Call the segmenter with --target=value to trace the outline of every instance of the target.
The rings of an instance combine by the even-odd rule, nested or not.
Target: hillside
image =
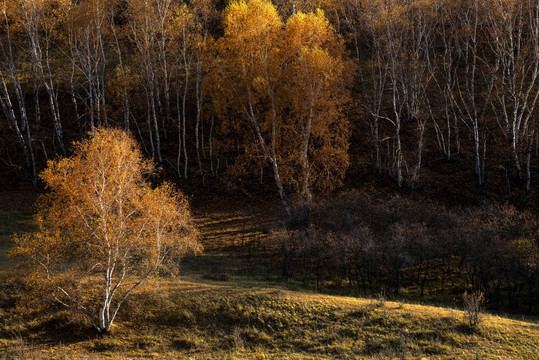
[[[462,311],[437,307],[379,300],[331,296],[285,290],[278,287],[269,287],[265,284],[239,280],[222,283],[202,280],[196,277],[183,277],[179,279],[160,279],[153,284],[158,290],[148,287],[132,298],[123,310],[120,321],[114,326],[112,335],[105,337],[93,336],[80,319],[60,313],[31,320],[32,314],[22,316],[19,309],[6,307],[6,298],[2,303],[0,341],[0,352],[4,353],[4,359],[19,358],[47,359],[155,358],[231,359],[262,358],[318,359],[327,358],[418,358],[441,359],[469,358],[492,359],[535,359],[539,351],[539,323],[528,320],[514,320],[486,314],[478,329],[472,329],[466,323]]]

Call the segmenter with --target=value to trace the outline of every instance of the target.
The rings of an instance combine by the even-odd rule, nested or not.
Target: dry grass
[[[355,358],[503,359],[535,359],[539,353],[539,326],[537,322],[513,320],[486,314],[479,328],[469,328],[464,312],[458,310],[369,299],[331,296],[264,287],[248,282],[219,282],[174,278],[159,278],[148,284],[125,305],[111,335],[104,337],[93,334],[81,318],[62,312],[51,315],[25,315],[16,307],[3,307],[0,319],[0,353],[5,353],[4,358],[65,359],[90,358],[171,358],[215,359],[276,358],[306,359]]]

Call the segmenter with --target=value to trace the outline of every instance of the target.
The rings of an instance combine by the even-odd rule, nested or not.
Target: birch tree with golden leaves
[[[92,326],[102,333],[109,332],[122,304],[131,293],[159,269],[173,269],[183,254],[200,250],[186,197],[167,184],[152,189],[146,177],[154,172],[153,163],[144,159],[135,140],[124,131],[96,128],[93,138],[76,143],[72,157],[49,162],[41,177],[49,191],[40,198],[36,220],[39,230],[35,233],[16,236],[11,256],[20,258],[29,283],[38,288],[50,299],[84,315]]]
[[[216,41],[207,61],[208,81],[214,100],[214,105],[225,126],[243,135],[245,156],[249,161],[258,156],[266,161],[271,168],[280,198],[288,215],[292,217],[287,190],[295,190],[300,196],[301,201],[311,204],[311,185],[316,183],[321,188],[330,188],[342,179],[348,165],[348,126],[342,115],[347,99],[347,87],[348,81],[344,75],[351,62],[346,61],[343,43],[320,10],[307,14],[299,12],[290,17],[285,26],[274,5],[265,0],[235,1],[224,11],[224,36]],[[245,120],[249,127],[246,133]],[[317,181],[323,178],[330,181]]]
[[[347,88],[352,78],[345,75],[354,71],[352,62],[345,60],[344,44],[338,37],[321,10],[311,13],[296,13],[288,19],[283,38],[287,45],[284,49],[288,58],[289,75],[283,85],[287,100],[291,102],[290,120],[285,128],[294,129],[290,133],[296,136],[291,144],[297,144],[295,153],[299,156],[291,156],[296,160],[293,168],[300,169],[297,177],[300,184],[299,191],[303,201],[309,206],[312,200],[312,187],[319,189],[330,189],[339,184],[349,166],[349,157],[348,153],[349,137],[348,121],[343,117],[343,108],[349,99]]]

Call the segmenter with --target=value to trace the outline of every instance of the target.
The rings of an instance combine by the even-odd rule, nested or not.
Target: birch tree
[[[161,137],[160,132],[165,129],[159,125],[160,108],[159,87],[160,80],[158,71],[160,64],[166,64],[166,60],[160,50],[164,46],[163,41],[166,41],[166,34],[160,32],[164,26],[164,22],[168,20],[164,18],[169,16],[170,0],[132,0],[129,2],[130,8],[129,25],[133,41],[137,51],[137,56],[134,60],[138,63],[145,92],[147,115],[146,114],[152,157],[156,157],[159,162],[163,162],[161,147]],[[168,75],[168,69],[164,71]]]
[[[315,186],[319,189],[331,189],[338,185],[343,178],[348,167],[348,145],[349,135],[348,124],[343,115],[343,107],[349,99],[347,88],[353,78],[345,76],[355,70],[351,62],[344,59],[344,44],[339,39],[321,10],[311,13],[299,12],[289,18],[286,24],[284,39],[286,46],[282,47],[289,57],[285,62],[289,65],[289,69],[283,72],[292,74],[286,77],[282,91],[291,102],[290,122],[285,123],[285,128],[294,129],[291,133],[299,135],[290,142],[298,145],[297,162],[291,166],[300,170],[297,182],[301,183],[298,189],[303,201],[310,207],[312,199],[312,187]],[[285,157],[294,159],[293,153]]]
[[[25,31],[28,43],[28,49],[32,59],[32,65],[36,68],[40,79],[46,91],[53,121],[54,133],[61,151],[66,156],[66,151],[64,141],[63,127],[60,115],[60,107],[58,97],[58,86],[57,82],[58,78],[53,73],[52,58],[50,53],[52,37],[54,29],[58,26],[61,18],[58,13],[64,4],[61,0],[19,0],[20,8],[20,18],[22,27]]]
[[[432,26],[428,5],[420,1],[398,1],[392,2],[374,1],[369,9],[375,13],[371,17],[372,26],[374,27],[372,35],[377,37],[373,42],[373,50],[377,64],[374,65],[373,82],[375,86],[375,96],[371,114],[375,117],[375,133],[378,128],[378,118],[383,119],[393,126],[392,144],[390,150],[388,145],[388,168],[391,173],[395,174],[398,186],[402,187],[407,181],[413,186],[418,182],[422,159],[426,121],[428,117],[426,92],[430,77],[428,71],[428,50],[432,40]],[[409,153],[416,156],[415,166],[408,166],[406,153],[403,144],[402,133],[405,123],[414,123],[417,127],[413,130],[418,139],[406,141],[416,145]],[[383,86],[387,80],[388,96],[391,107],[391,113],[380,114],[384,90]],[[376,134],[375,145],[379,141]],[[376,152],[378,152],[378,145],[375,146]]]
[[[460,9],[457,20],[460,28],[457,47],[459,51],[459,63],[463,70],[456,73],[458,77],[456,83],[456,104],[461,118],[470,130],[473,138],[474,160],[474,170],[478,180],[478,185],[485,185],[485,173],[486,151],[488,131],[485,121],[485,115],[491,102],[493,88],[499,64],[499,57],[492,53],[488,47],[482,46],[483,42],[490,43],[490,33],[486,31],[487,3],[481,0],[473,0]]]
[[[30,125],[29,122],[24,93],[20,78],[23,73],[20,68],[20,63],[15,53],[14,45],[14,41],[16,37],[12,34],[10,20],[8,16],[9,7],[5,0],[1,5],[3,33],[0,37],[0,99],[0,106],[8,123],[8,126],[12,128],[23,151],[25,159],[26,167],[32,171],[32,181],[34,186],[37,186],[37,172]],[[18,112],[14,104],[14,102],[18,105]],[[13,97],[15,101],[11,101]]]
[[[495,94],[496,104],[499,109],[496,113],[509,142],[511,155],[518,177],[521,181],[525,180],[521,157],[531,153],[529,141],[533,139],[535,115],[535,109],[539,95],[539,1],[535,0],[493,0],[489,23],[489,30],[492,34],[492,48],[499,57],[500,65]],[[529,191],[529,179],[531,175],[529,161],[526,159],[527,164],[526,177],[528,178],[526,187]]]
[[[238,1],[229,5],[224,14],[224,37],[218,40],[215,49],[217,54],[216,61],[210,63],[210,83],[216,93],[216,107],[223,115],[226,110],[228,115],[247,120],[257,144],[259,154],[270,164],[281,201],[288,215],[292,215],[281,177],[280,170],[280,159],[277,152],[278,132],[282,127],[276,90],[280,79],[282,61],[278,55],[279,49],[277,45],[283,24],[275,8],[271,3],[261,0],[253,0],[248,2]]]
[[[264,159],[270,165],[279,195],[286,211],[292,218],[292,213],[285,190],[295,190],[305,204],[310,205],[313,185],[320,189],[332,188],[340,183],[348,166],[348,125],[343,116],[343,108],[348,100],[348,88],[351,77],[346,77],[346,72],[353,72],[350,62],[344,60],[344,45],[320,10],[313,13],[295,13],[284,25],[275,8],[271,3],[261,0],[233,2],[224,13],[225,35],[215,43],[216,55],[209,64],[209,84],[212,88],[216,107],[227,126],[242,134],[245,148],[242,156],[252,162],[257,157]],[[250,133],[246,132],[243,120],[248,122]]]
[[[96,128],[92,138],[76,143],[73,156],[49,162],[41,176],[49,191],[41,197],[36,217],[38,232],[15,237],[15,246],[10,255],[22,259],[29,284],[39,289],[44,297],[84,315],[91,325],[103,334],[109,332],[123,302],[145,281],[158,270],[177,265],[178,257],[186,253],[200,250],[190,214],[187,199],[168,184],[152,189],[146,178],[155,171],[150,161],[144,159],[134,139],[121,130],[108,130]],[[98,289],[99,297],[88,297],[93,289]]]
[[[92,0],[70,7],[68,14],[68,36],[69,52],[73,67],[81,74],[84,80],[80,85],[85,91],[86,106],[89,117],[90,129],[92,133],[96,125],[107,125],[106,96],[106,68],[107,56],[105,35],[107,16],[111,11],[106,7],[110,5],[101,0]]]

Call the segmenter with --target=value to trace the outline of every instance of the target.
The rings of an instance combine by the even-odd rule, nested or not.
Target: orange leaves
[[[298,128],[298,137],[289,139],[296,147],[293,152],[296,164],[290,167],[292,169],[301,167],[301,175],[295,175],[302,179],[302,192],[309,202],[311,186],[321,190],[331,189],[339,184],[348,166],[348,156],[347,152],[349,135],[347,122],[342,115],[343,108],[349,99],[347,89],[352,79],[345,75],[347,70],[352,71],[353,64],[345,59],[345,51],[343,43],[325,18],[323,12],[319,10],[309,14],[297,13],[288,20],[285,30],[287,37],[289,64],[287,89],[290,94],[291,110],[291,118]]]
[[[65,281],[66,271],[74,281],[84,277],[99,274],[106,276],[109,289],[115,283],[119,289],[128,276],[137,282],[137,275],[141,275],[143,279],[160,267],[168,256],[175,254],[181,256],[187,252],[200,250],[191,218],[187,199],[168,184],[152,189],[145,176],[154,171],[153,165],[143,158],[135,140],[128,134],[120,130],[96,129],[93,138],[76,143],[72,157],[49,162],[47,169],[40,175],[50,191],[41,197],[36,218],[40,232],[15,237],[15,247],[11,255],[24,259],[33,277],[45,276],[46,280],[54,284],[58,281]]]
[[[274,177],[297,190],[313,183],[319,175],[311,171],[311,162],[325,163],[324,153],[340,155],[331,157],[336,166],[347,167],[347,156],[331,148],[337,143],[346,149],[348,140],[347,123],[341,116],[343,107],[348,100],[347,89],[352,77],[343,76],[352,64],[345,59],[345,48],[343,42],[320,9],[310,13],[296,12],[284,24],[275,7],[268,1],[260,0],[242,1],[233,2],[224,12],[224,36],[216,41],[207,59],[208,85],[213,91],[214,105],[222,117],[227,119],[226,126],[232,126],[240,132],[247,130],[238,122],[229,119],[246,120],[255,133],[255,143],[267,161],[273,164]],[[321,169],[333,179],[326,184],[338,184],[343,175],[321,164]],[[245,143],[243,147],[245,154],[252,154],[252,135],[244,133]],[[282,171],[278,174],[278,165]]]
[[[316,12],[307,14],[301,13],[294,14],[287,22],[284,32],[287,56],[292,57],[288,61],[295,68],[295,72],[300,71],[300,81],[306,81],[312,84],[315,82],[321,84],[330,80],[340,82],[339,78],[345,63],[343,59],[345,54],[344,45],[327,20],[321,10],[317,10]]]
[[[156,252],[159,247],[173,249],[176,255],[184,255],[192,252],[197,253],[201,251],[202,247],[196,240],[196,231],[192,222],[187,199],[180,193],[170,183],[166,183],[159,187],[147,192],[143,197],[142,202],[144,211],[142,216],[147,222],[147,230],[150,236],[153,240],[153,246]]]
[[[336,35],[334,30],[326,19],[322,10],[318,9],[313,13],[296,13],[289,18],[286,24],[285,33],[285,37],[289,47],[292,49],[299,49],[303,47],[327,46],[337,41]]]
[[[223,23],[225,28],[225,37],[231,39],[235,38],[238,42],[250,43],[254,45],[253,41],[261,41],[261,44],[271,41],[273,36],[276,35],[282,26],[280,18],[275,7],[269,1],[261,0],[252,0],[248,2],[242,0],[232,3],[225,12]]]
[[[39,277],[63,289],[60,295],[64,303],[74,302],[79,295],[65,289],[66,272],[72,280],[79,281],[86,276],[101,275],[106,278],[104,292],[109,294],[112,287],[119,290],[126,281],[141,281],[162,266],[167,256],[174,254],[182,255],[191,250],[198,250],[194,228],[191,221],[187,201],[168,184],[153,190],[144,178],[153,171],[153,165],[143,158],[135,140],[123,131],[97,129],[93,138],[76,143],[73,157],[51,162],[41,176],[51,192],[41,197],[37,219],[39,229],[38,233],[17,238],[14,256],[19,256],[26,260],[33,278]]]
[[[240,80],[253,81],[253,78],[260,77],[267,78],[268,73],[275,72],[275,66],[280,65],[274,61],[278,55],[278,39],[282,26],[280,18],[275,8],[270,2],[262,0],[255,0],[248,2],[241,1],[232,3],[225,11],[223,22],[224,26],[225,36],[218,41],[216,50],[223,55],[224,60],[228,62],[228,68],[237,74],[231,74],[237,76],[236,81]]]
[[[2,0],[0,3],[0,12],[3,21],[8,20],[11,32],[22,33],[29,30],[36,31],[40,28],[50,31],[55,27],[62,23],[64,19],[64,9],[70,2],[66,0]]]
[[[344,68],[344,64],[339,58],[333,57],[325,50],[319,47],[315,47],[311,49],[303,47],[297,60],[299,70],[301,71],[301,78],[312,84],[314,88],[322,87],[330,85],[331,82],[339,82]]]

